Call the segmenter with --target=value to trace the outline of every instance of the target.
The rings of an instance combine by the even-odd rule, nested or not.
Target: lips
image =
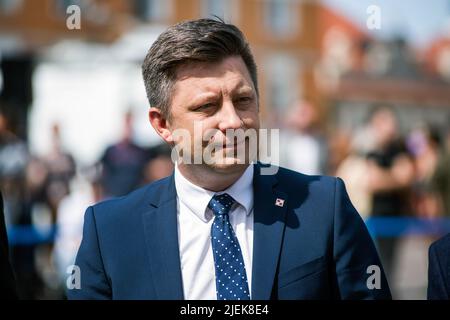
[[[216,140],[214,136],[213,135],[207,144],[212,146],[215,148],[220,148],[224,149],[231,148],[235,148],[243,144],[246,140],[245,136],[243,139],[242,139],[233,143],[230,142],[232,141],[226,141],[221,143],[221,142]],[[239,138],[240,137],[235,137],[235,139]]]
[[[233,144],[225,144],[227,143],[222,144],[223,149],[224,148],[228,148],[233,147],[235,148],[242,144],[245,140],[242,140]]]

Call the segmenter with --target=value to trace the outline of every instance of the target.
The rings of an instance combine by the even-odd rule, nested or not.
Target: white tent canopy
[[[91,164],[99,158],[106,146],[117,141],[122,133],[122,117],[125,112],[132,109],[135,116],[135,141],[141,145],[151,145],[162,141],[149,125],[147,115],[148,105],[141,73],[141,64],[150,46],[163,29],[159,27],[140,27],[128,33],[112,45],[93,44],[81,41],[67,40],[50,47],[41,54],[41,61],[36,68],[33,79],[34,99],[29,120],[29,137],[31,152],[40,155],[47,153],[51,147],[51,128],[54,123],[60,124],[63,146],[74,155],[77,160],[84,164]]]

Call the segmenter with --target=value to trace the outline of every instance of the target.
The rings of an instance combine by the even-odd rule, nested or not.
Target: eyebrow
[[[193,98],[191,103],[189,103],[190,108],[191,107],[208,100],[216,99],[222,96],[222,93],[218,94],[215,92],[211,90],[207,89],[207,91],[205,92],[200,93]],[[254,94],[255,90],[250,86],[246,83],[240,82],[231,90],[231,94]]]
[[[246,93],[253,93],[251,94],[255,93],[255,91],[251,86],[245,85],[241,87],[234,90],[232,91],[235,92],[239,94]]]

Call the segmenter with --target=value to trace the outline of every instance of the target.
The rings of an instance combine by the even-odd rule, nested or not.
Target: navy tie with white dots
[[[208,204],[208,208],[212,210],[215,216],[211,230],[212,247],[214,259],[216,280],[216,292],[218,300],[249,300],[250,298],[246,272],[243,258],[239,243],[234,231],[230,223],[228,214],[235,201],[228,193],[218,195],[214,195]]]

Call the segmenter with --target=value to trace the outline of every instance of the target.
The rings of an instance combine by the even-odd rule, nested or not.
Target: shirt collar
[[[208,222],[212,217],[212,213],[210,210],[206,210],[209,202],[216,192],[204,189],[192,183],[182,175],[178,168],[178,164],[176,163],[174,177],[176,190],[178,199],[185,205],[199,218],[204,222]],[[248,216],[253,208],[253,179],[254,165],[250,164],[238,180],[228,188],[220,192],[217,192],[217,194],[227,193],[231,196],[244,208]]]

